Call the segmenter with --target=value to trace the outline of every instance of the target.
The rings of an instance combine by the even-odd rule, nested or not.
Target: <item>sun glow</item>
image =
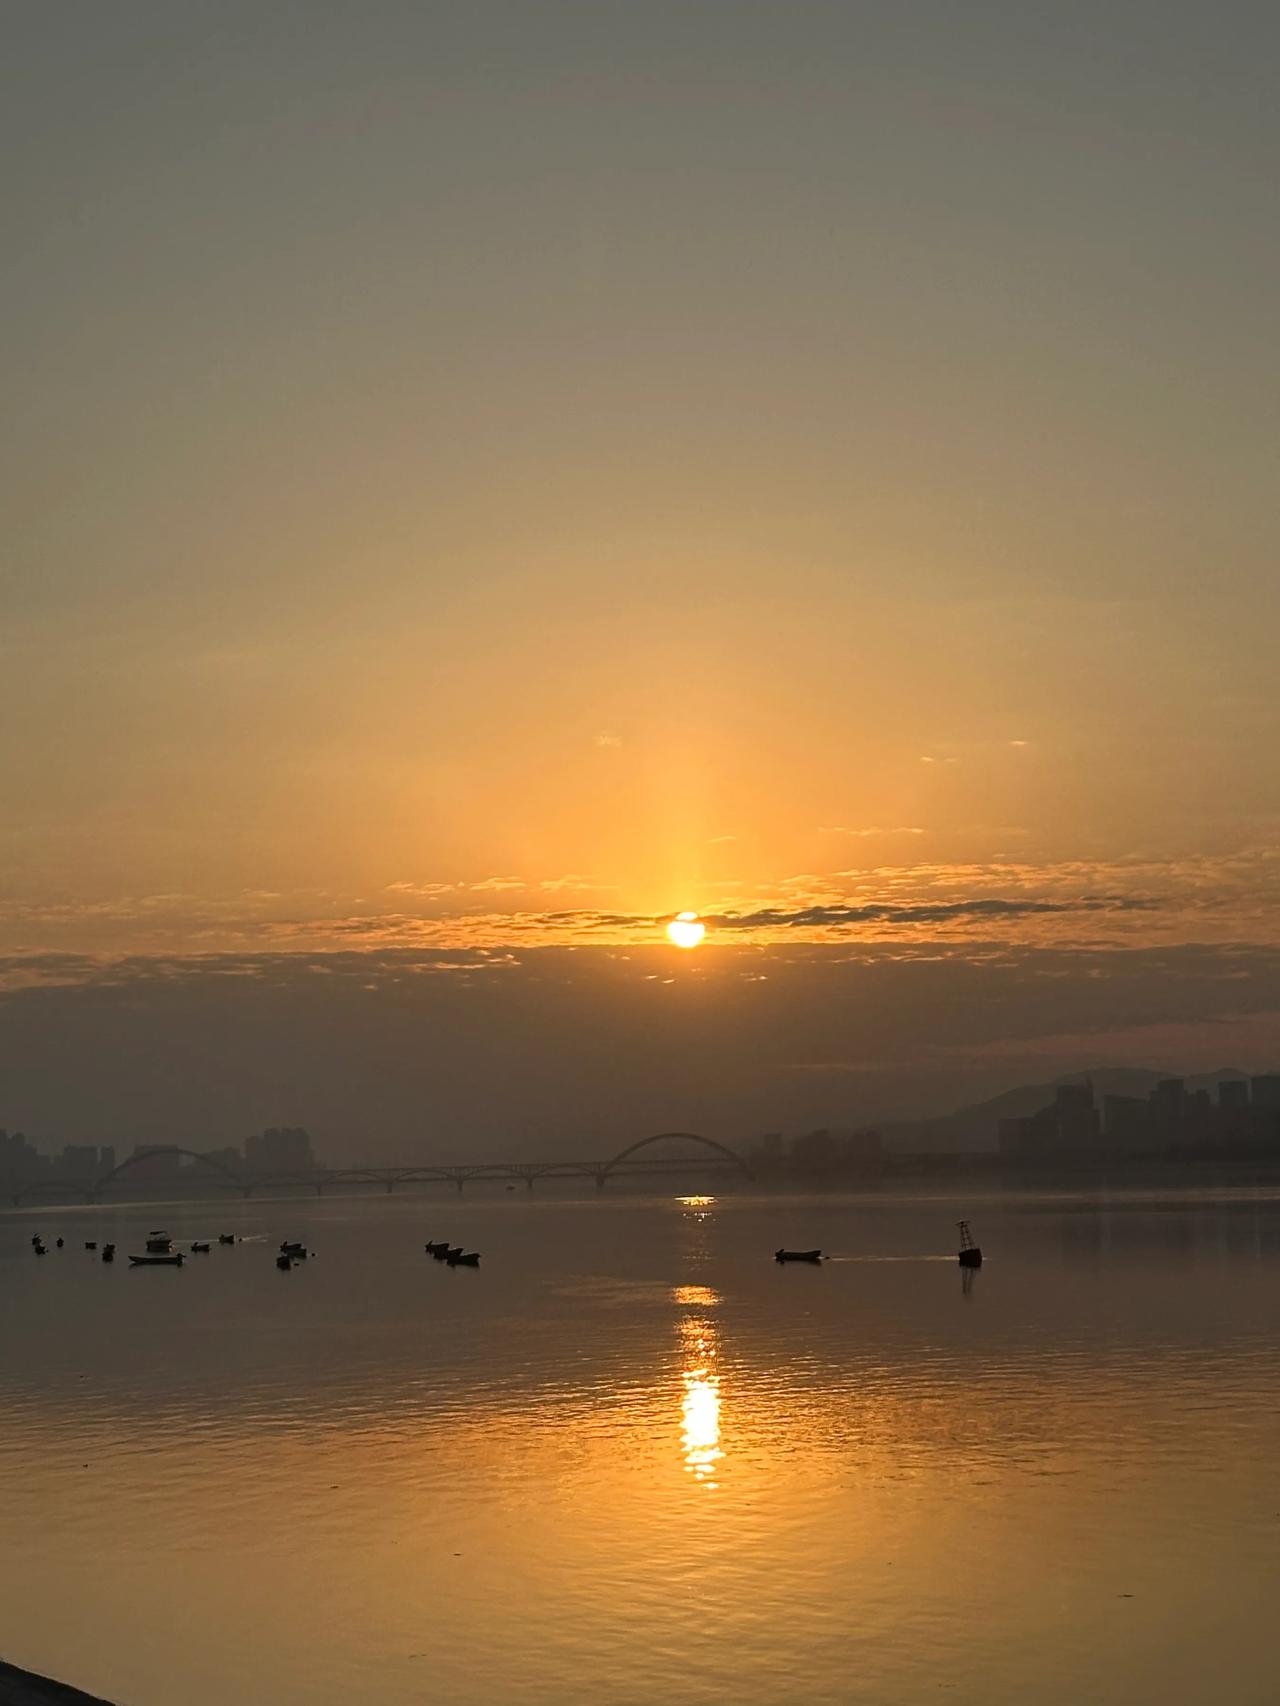
[[[683,911],[667,924],[666,931],[668,938],[674,945],[682,949],[691,949],[697,947],[702,941],[706,932],[706,927],[695,911]]]

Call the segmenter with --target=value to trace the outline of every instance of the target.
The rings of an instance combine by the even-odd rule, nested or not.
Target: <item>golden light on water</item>
[[[717,1466],[725,1455],[721,1445],[721,1408],[720,1379],[716,1367],[717,1348],[715,1328],[706,1318],[688,1318],[681,1323],[681,1341],[686,1365],[682,1372],[682,1444],[685,1469],[697,1482],[713,1489],[717,1487]]]
[[[666,925],[666,933],[669,939],[675,946],[686,950],[696,948],[703,940],[706,933],[706,927],[695,911],[682,911]]]

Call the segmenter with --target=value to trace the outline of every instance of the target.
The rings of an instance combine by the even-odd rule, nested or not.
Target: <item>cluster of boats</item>
[[[148,1233],[143,1253],[130,1255],[128,1259],[132,1266],[183,1266],[187,1253],[176,1248],[170,1235],[161,1228]],[[98,1240],[85,1240],[83,1246],[86,1253],[100,1254],[101,1261],[108,1264],[114,1262],[117,1248],[115,1242],[104,1242],[100,1248]],[[213,1241],[192,1240],[188,1253],[197,1255],[210,1254]],[[31,1243],[35,1254],[42,1256],[47,1253],[47,1247],[40,1235],[32,1236]],[[231,1246],[238,1242],[234,1233],[224,1233],[218,1236],[218,1245]],[[304,1257],[308,1253],[303,1246],[288,1244],[280,1248]],[[63,1248],[64,1238],[57,1237],[56,1248]]]
[[[155,1230],[147,1236],[145,1253],[129,1255],[132,1266],[183,1266],[185,1253],[174,1248],[172,1237],[164,1230]],[[424,1247],[427,1254],[451,1267],[461,1266],[476,1267],[480,1266],[480,1255],[445,1241],[428,1240]],[[976,1268],[982,1265],[982,1251],[974,1239],[967,1220],[956,1223],[960,1235],[958,1262],[963,1268]],[[302,1242],[284,1240],[275,1259],[279,1269],[286,1272],[298,1261],[306,1260],[310,1253]],[[797,1262],[819,1265],[825,1259],[821,1249],[795,1250],[781,1247],[774,1252],[776,1263],[783,1264]],[[212,1242],[193,1241],[190,1245],[190,1254],[209,1254]],[[101,1259],[108,1264],[114,1260],[116,1247],[113,1242],[102,1246]],[[47,1247],[37,1233],[30,1239],[36,1256],[46,1255]],[[224,1233],[218,1236],[219,1245],[235,1245],[237,1235]],[[97,1241],[85,1241],[84,1247],[87,1252],[97,1252]],[[60,1236],[55,1243],[60,1249],[64,1241]]]
[[[480,1263],[480,1255],[476,1252],[466,1252],[462,1246],[452,1246],[446,1241],[427,1241],[424,1246],[426,1253],[432,1256],[435,1260],[443,1262],[452,1267],[460,1266],[478,1267]]]

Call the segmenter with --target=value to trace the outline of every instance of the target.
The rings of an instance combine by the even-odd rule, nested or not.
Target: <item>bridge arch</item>
[[[244,1184],[244,1179],[220,1163],[203,1154],[178,1145],[158,1147],[142,1154],[135,1153],[126,1158],[96,1181],[96,1188],[100,1189],[111,1183],[137,1165],[150,1161],[159,1156],[179,1155],[187,1157],[211,1171],[220,1175],[230,1183],[238,1187]]]
[[[753,1175],[741,1156],[721,1143],[696,1133],[684,1131],[671,1131],[651,1135],[633,1142],[609,1160],[600,1170],[601,1176],[606,1176],[621,1163],[648,1146],[666,1141],[679,1140],[694,1143],[712,1151],[721,1157],[733,1163],[746,1178],[750,1179]]]

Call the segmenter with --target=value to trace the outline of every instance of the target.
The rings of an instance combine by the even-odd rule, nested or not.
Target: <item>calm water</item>
[[[137,1706],[278,1702],[584,1703],[929,1702],[1274,1702],[1280,1646],[1272,1600],[1280,1547],[1280,1197],[1267,1193],[1094,1198],[668,1199],[541,1200],[421,1198],[60,1211],[0,1217],[0,1655]],[[191,1260],[182,1271],[105,1268],[79,1246],[112,1236],[124,1252],[160,1223],[184,1239],[233,1228],[256,1239]],[[989,1260],[967,1289],[950,1253],[961,1210],[970,1211]],[[480,1271],[449,1271],[421,1253],[424,1237],[449,1234],[485,1252]],[[777,1268],[768,1255],[782,1241],[838,1252],[823,1269]],[[315,1243],[311,1265],[279,1274],[271,1252],[284,1235]],[[68,1244],[38,1261],[28,1247],[36,1227]]]

